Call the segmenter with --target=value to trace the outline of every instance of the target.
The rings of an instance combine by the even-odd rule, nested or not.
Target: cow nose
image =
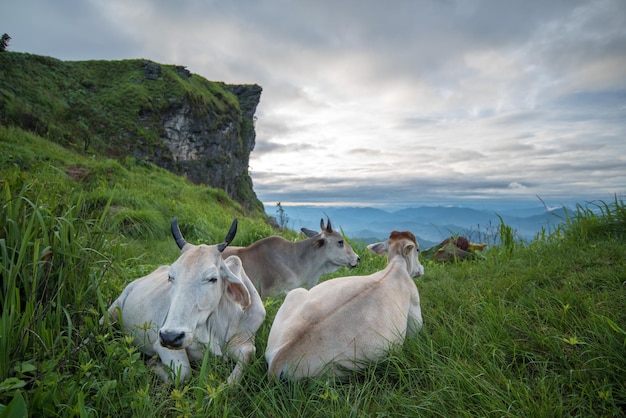
[[[159,333],[161,345],[168,348],[178,348],[182,347],[183,341],[185,336],[185,332],[169,331],[160,331]]]
[[[418,269],[417,276],[415,277],[423,276],[425,272],[423,265],[420,264],[419,268]]]

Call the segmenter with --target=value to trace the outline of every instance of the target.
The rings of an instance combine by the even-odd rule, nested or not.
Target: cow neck
[[[315,240],[318,237],[316,236],[303,240],[290,243],[293,244],[293,251],[297,257],[295,257],[299,260],[307,258],[308,259],[308,255],[307,248],[313,248]]]
[[[402,247],[402,242],[396,242],[389,244],[390,252],[388,249],[388,266],[396,263],[401,264],[406,272],[410,275],[410,262],[408,256],[404,256],[402,253],[403,245]]]
[[[214,342],[222,341],[225,347],[231,338],[233,334],[237,331],[238,325],[235,321],[242,317],[242,310],[241,306],[229,299],[224,295],[221,299],[216,310],[211,313],[205,322],[206,326],[206,331],[209,337],[208,341],[214,351],[217,347]],[[219,347],[220,351],[224,348]],[[220,352],[216,354],[224,354]]]
[[[321,264],[318,260],[318,252],[314,245],[315,240],[319,238],[319,236],[315,236],[304,240],[295,242],[293,248],[295,256],[293,259],[297,260],[298,266],[289,266],[292,268],[300,271],[302,277],[306,277],[306,283],[308,287],[310,287],[315,284],[321,275],[333,272],[335,271],[335,265],[327,261]],[[302,271],[303,267],[307,267],[305,271]]]

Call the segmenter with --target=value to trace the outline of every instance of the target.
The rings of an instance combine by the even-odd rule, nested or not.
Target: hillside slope
[[[164,65],[141,59],[117,61],[61,61],[53,58],[22,53],[5,52],[0,55],[0,125],[19,127],[74,150],[118,159],[131,155],[138,160],[150,162],[189,179],[198,184],[205,184],[225,190],[228,195],[252,211],[262,211],[263,207],[254,192],[248,170],[249,156],[255,144],[254,115],[262,90],[258,85],[230,85],[209,81],[188,71],[182,66]]]
[[[219,242],[235,216],[240,219],[240,227],[234,242],[238,245],[247,245],[261,238],[276,233],[266,222],[266,215],[260,211],[252,213],[237,202],[229,198],[223,190],[202,185],[194,185],[189,180],[158,167],[130,157],[118,160],[104,157],[86,156],[54,143],[22,129],[0,126],[0,184],[4,191],[0,201],[4,204],[13,198],[6,190],[25,190],[24,198],[53,213],[57,213],[59,204],[69,199],[79,200],[84,208],[82,216],[106,217],[110,230],[121,240],[132,246],[137,245],[147,271],[178,256],[178,249],[171,241],[170,224],[174,216],[179,218],[182,230],[190,242]]]

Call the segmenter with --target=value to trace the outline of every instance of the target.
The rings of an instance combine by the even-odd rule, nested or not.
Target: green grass
[[[270,416],[345,417],[426,416],[438,417],[463,416],[617,416],[626,414],[626,253],[626,205],[620,200],[582,205],[561,227],[528,243],[517,241],[505,224],[500,226],[498,243],[477,260],[444,264],[424,260],[426,274],[416,280],[422,300],[424,328],[381,361],[341,381],[329,377],[301,382],[278,382],[268,379],[264,354],[269,328],[283,298],[266,299],[267,318],[257,335],[257,357],[236,389],[222,385],[234,364],[208,354],[184,387],[174,388],[159,381],[129,339],[115,327],[97,323],[109,304],[130,281],[176,259],[179,252],[168,233],[171,218],[178,215],[185,238],[193,242],[219,243],[235,215],[241,219],[235,245],[245,245],[274,232],[260,219],[246,217],[244,211],[221,191],[193,185],[161,169],[130,159],[116,161],[79,155],[18,129],[0,127],[0,260],[2,317],[0,323],[0,416],[19,416],[20,410],[32,416],[135,416],[139,417]],[[368,253],[361,244],[355,244],[363,262],[356,270],[342,269],[326,278],[351,274],[366,274],[384,267],[386,259]],[[298,235],[287,230],[286,236],[294,240]]]

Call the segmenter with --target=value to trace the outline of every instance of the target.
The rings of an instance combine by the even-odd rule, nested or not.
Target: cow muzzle
[[[418,277],[423,276],[425,272],[423,265],[420,264],[417,269],[413,277],[415,278]]]
[[[186,333],[178,331],[159,331],[159,337],[161,345],[170,349],[180,349],[185,348],[185,341]]]

